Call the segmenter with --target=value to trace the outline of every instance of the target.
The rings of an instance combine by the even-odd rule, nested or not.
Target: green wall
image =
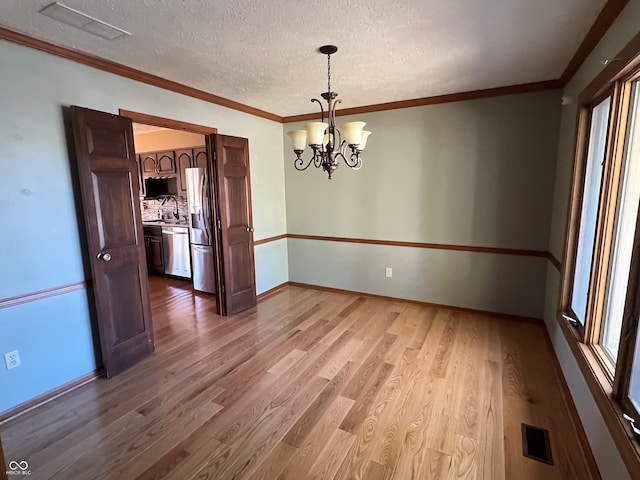
[[[621,480],[628,479],[629,476],[615,445],[568,344],[557,322],[556,314],[560,285],[560,274],[555,268],[547,267],[547,291],[545,301],[545,320],[556,352],[603,478]],[[562,259],[563,252],[567,210],[572,171],[576,124],[577,104],[563,106],[562,111],[558,150],[549,245],[549,249],[558,259]],[[564,90],[563,95],[570,97],[577,101],[577,97],[604,67],[602,61],[606,59],[614,59],[616,54],[639,32],[640,0],[631,0]]]
[[[286,196],[288,232],[297,234],[546,251],[548,242],[560,106],[560,91],[549,91],[403,109],[338,118],[338,123],[359,119],[367,122],[366,129],[373,131],[364,154],[364,166],[357,172],[340,165],[331,181],[321,170],[295,171],[286,131],[302,128],[303,123],[287,124],[284,129]],[[297,239],[289,239],[289,269],[291,281],[307,283],[436,303],[542,318],[546,269],[547,260],[539,257],[431,249],[369,245]],[[385,267],[393,267],[393,278],[385,278]]]

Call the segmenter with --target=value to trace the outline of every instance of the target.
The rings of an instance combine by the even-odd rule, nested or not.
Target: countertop
[[[189,227],[188,223],[185,221],[158,220],[158,221],[142,221],[143,226],[148,226],[169,227]]]

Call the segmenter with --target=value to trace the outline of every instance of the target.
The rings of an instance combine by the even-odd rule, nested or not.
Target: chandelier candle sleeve
[[[362,133],[363,129],[367,122],[355,121],[357,122],[349,122],[344,124],[339,127],[340,131],[343,133],[345,142],[350,146],[355,145],[359,145],[361,141]]]
[[[292,148],[294,151],[304,151],[306,147],[307,134],[306,130],[297,130],[295,131],[291,131],[286,134],[291,138]]]
[[[310,122],[305,125],[305,129],[307,133],[308,145],[321,145],[323,142],[325,131],[329,124],[322,122]]]
[[[357,148],[358,151],[362,151],[365,149],[368,136],[372,133],[369,131],[363,130],[361,140]]]

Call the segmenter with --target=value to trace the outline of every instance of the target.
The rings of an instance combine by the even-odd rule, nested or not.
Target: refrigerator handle
[[[200,191],[201,197],[201,213],[203,217],[203,221],[205,229],[205,234],[208,239],[208,244],[211,245],[211,236],[209,220],[210,222],[210,216],[208,198],[206,194],[207,180],[207,174],[205,169],[202,178],[202,182]]]

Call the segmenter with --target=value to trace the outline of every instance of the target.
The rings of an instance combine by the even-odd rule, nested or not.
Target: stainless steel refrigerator
[[[215,281],[213,243],[214,239],[213,217],[210,210],[208,174],[205,169],[201,168],[185,168],[187,183],[191,253],[192,257],[193,285],[195,290],[202,291],[215,294]]]

